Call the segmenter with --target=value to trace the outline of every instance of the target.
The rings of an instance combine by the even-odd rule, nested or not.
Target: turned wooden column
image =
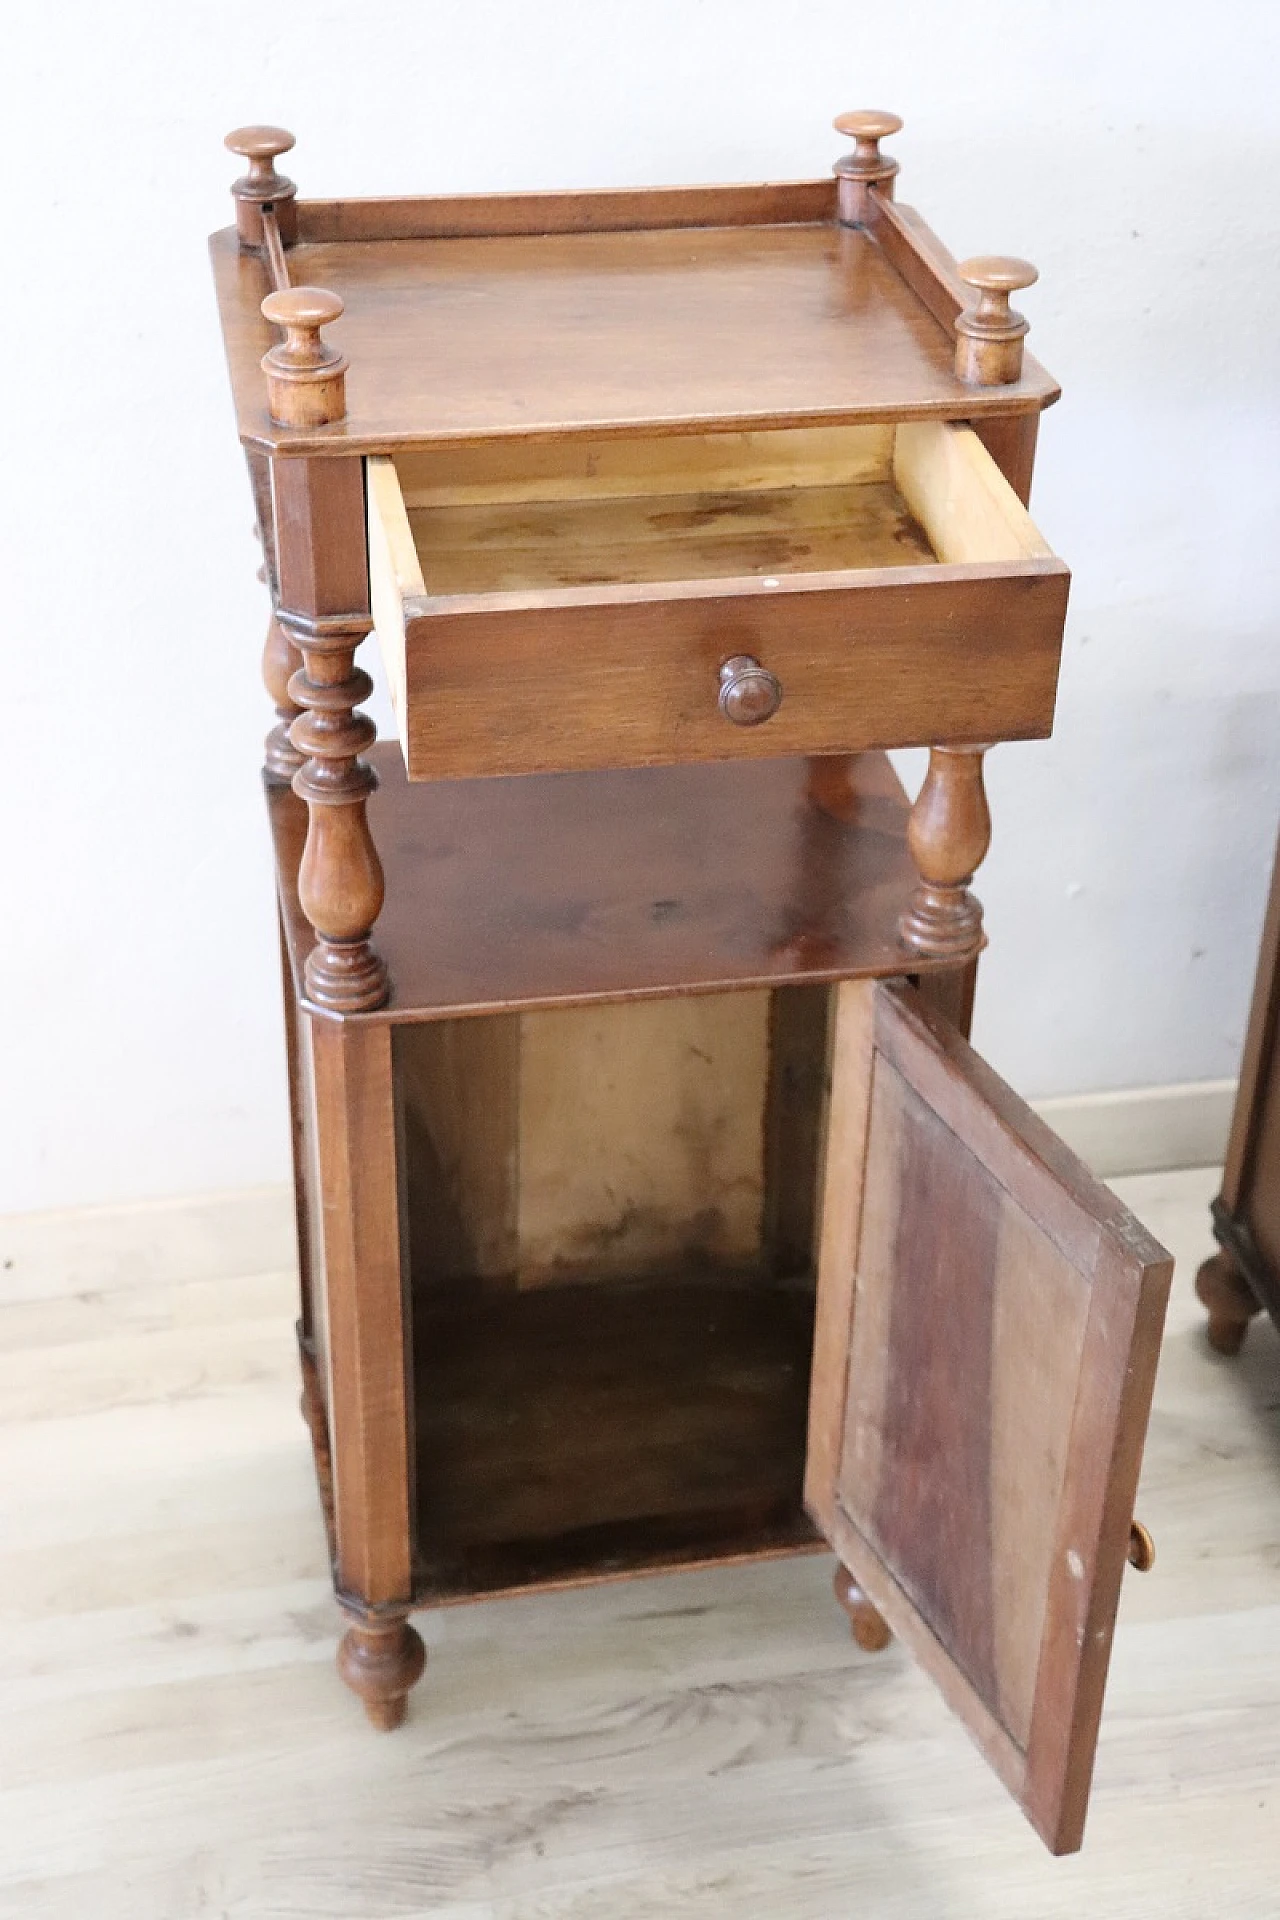
[[[899,935],[907,950],[931,958],[961,961],[977,955],[983,940],[982,906],[968,888],[990,845],[991,823],[983,782],[984,745],[968,747],[932,747],[927,775],[910,814],[907,843],[921,881],[899,923]]]
[[[277,716],[276,723],[267,734],[264,744],[264,775],[271,784],[290,785],[304,762],[304,756],[291,742],[291,727],[302,711],[289,692],[292,677],[303,668],[303,657],[273,612],[269,623],[262,656],[263,679]]]
[[[873,187],[883,198],[892,199],[899,166],[896,160],[880,151],[880,140],[901,131],[904,122],[895,113],[881,110],[857,110],[838,116],[833,124],[836,131],[855,140],[853,150],[836,162],[838,220],[844,225],[864,225],[867,219],[867,195]]]
[[[373,690],[369,676],[355,665],[355,651],[370,630],[363,466],[357,457],[291,458],[281,452],[272,459],[272,491],[279,585],[276,617],[282,645],[269,640],[271,673],[278,683],[291,647],[300,661],[285,683],[284,698],[299,712],[289,728],[289,744],[303,762],[292,775],[293,788],[308,805],[308,831],[298,877],[298,900],[317,937],[304,969],[308,996],[318,1005],[337,1012],[367,1011],[384,1003],[389,991],[386,970],[369,937],[384,898],[383,874],[367,821],[367,801],[377,782],[361,756],[376,739],[374,723],[357,709]],[[273,418],[288,425],[314,427],[344,417],[346,360],[321,338],[321,328],[341,316],[342,302],[326,290],[303,287],[271,293],[261,311],[286,336],[263,360]]]

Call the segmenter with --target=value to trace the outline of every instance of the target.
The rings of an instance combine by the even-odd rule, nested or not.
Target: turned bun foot
[[[340,1677],[360,1697],[371,1724],[380,1731],[392,1731],[405,1720],[408,1693],[423,1673],[427,1656],[421,1637],[405,1618],[365,1618],[349,1615],[350,1623],[338,1648],[337,1663]]]
[[[866,1652],[879,1652],[887,1648],[892,1637],[887,1623],[870,1602],[844,1566],[837,1563],[833,1583],[835,1595],[848,1616],[854,1641]]]
[[[1240,1351],[1250,1319],[1261,1310],[1258,1303],[1229,1253],[1223,1249],[1204,1262],[1197,1273],[1195,1284],[1196,1295],[1208,1310],[1207,1337],[1212,1348],[1223,1355],[1234,1356]]]

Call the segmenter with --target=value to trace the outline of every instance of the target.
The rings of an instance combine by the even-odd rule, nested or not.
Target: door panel
[[[1167,1255],[950,1027],[908,988],[853,981],[839,989],[805,1502],[838,1554],[893,1629],[933,1675],[1033,1824],[1056,1852],[1079,1845],[1171,1266]]]

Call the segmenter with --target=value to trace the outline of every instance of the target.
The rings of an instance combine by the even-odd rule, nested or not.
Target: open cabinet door
[[[1067,1853],[1080,1845],[1172,1262],[1131,1215],[910,987],[857,981],[839,988],[805,1496],[810,1514],[875,1607],[933,1678],[1051,1850]]]

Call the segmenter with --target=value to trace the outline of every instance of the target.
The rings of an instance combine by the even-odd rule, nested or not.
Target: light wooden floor
[[[402,1733],[376,1737],[332,1674],[334,1623],[294,1376],[287,1218],[280,1195],[248,1196],[236,1217],[214,1204],[0,1223],[0,1915],[30,1920],[470,1920],[978,1920],[1277,1919],[1280,1892],[1280,1340],[1256,1322],[1239,1363],[1211,1356],[1190,1291],[1215,1175],[1193,1172],[1116,1183],[1180,1261],[1139,1512],[1158,1539],[1157,1570],[1128,1580],[1085,1853],[1050,1861],[903,1654],[859,1655],[831,1598],[825,1557],[427,1615],[431,1666]]]

